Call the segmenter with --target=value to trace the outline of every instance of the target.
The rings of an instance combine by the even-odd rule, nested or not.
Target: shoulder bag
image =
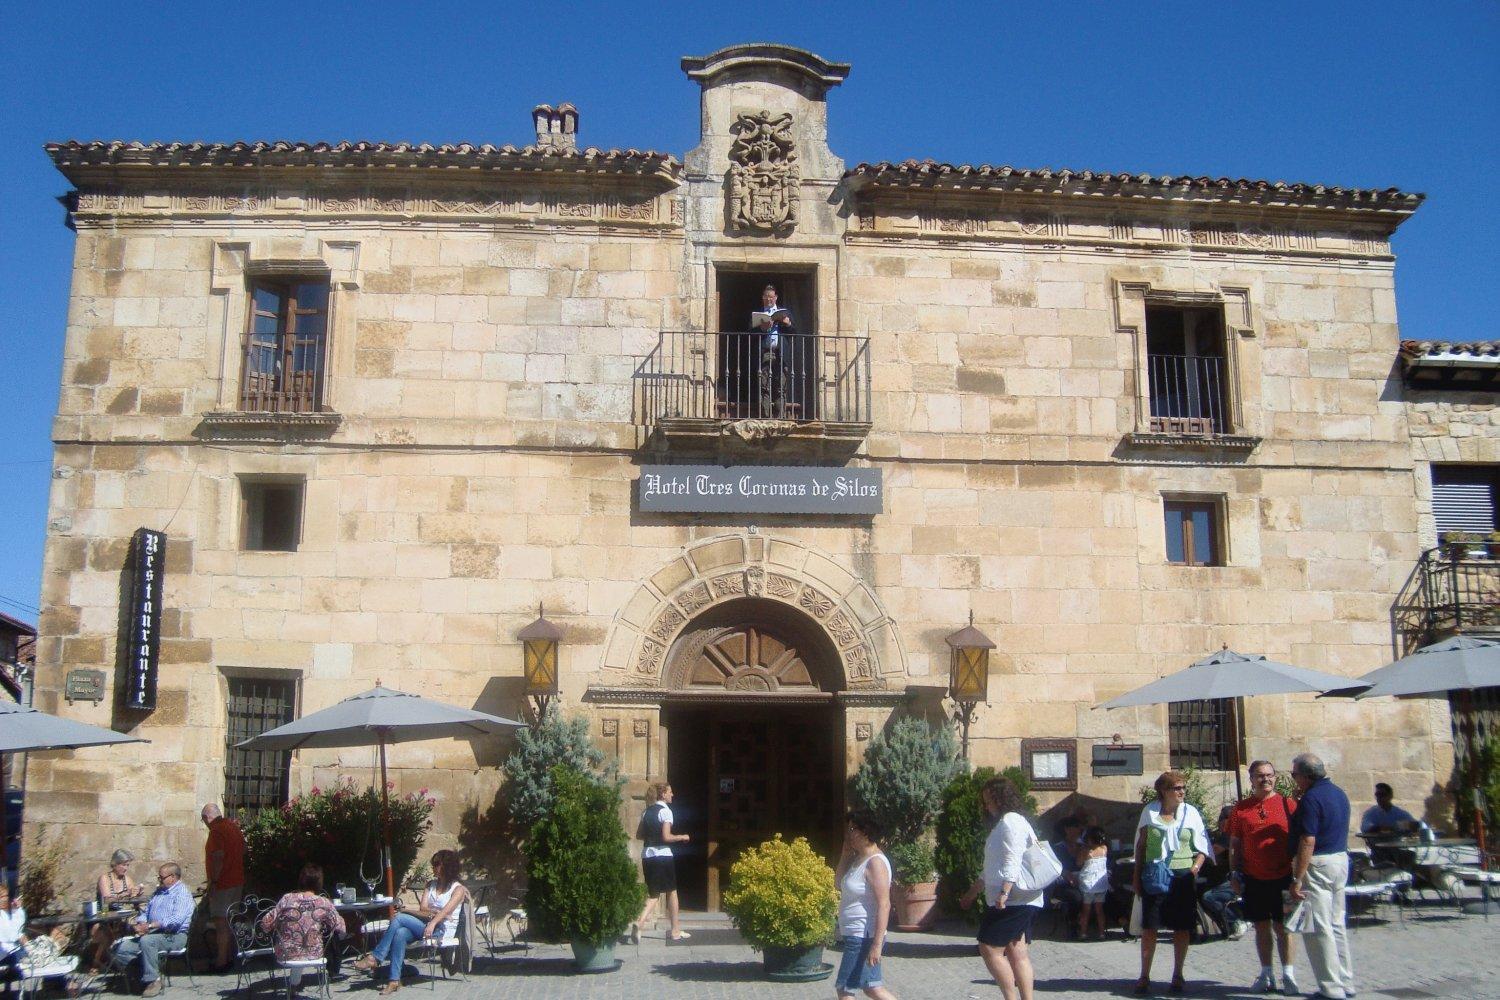
[[[1167,856],[1150,861],[1145,865],[1141,875],[1142,891],[1148,895],[1158,896],[1167,894],[1170,889],[1172,877],[1170,867],[1170,860],[1176,849],[1176,843],[1167,852]],[[1183,802],[1179,807],[1179,812],[1176,841],[1179,845],[1185,819],[1187,804]]]
[[[1022,855],[1021,870],[1014,885],[1023,892],[1034,892],[1044,890],[1062,875],[1062,865],[1050,843],[1040,841],[1027,823],[1032,841]]]

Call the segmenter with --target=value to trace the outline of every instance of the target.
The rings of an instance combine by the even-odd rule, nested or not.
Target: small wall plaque
[[[96,703],[102,701],[105,695],[105,672],[95,669],[72,669],[65,675],[65,698],[69,701],[90,701]]]
[[[1036,790],[1072,790],[1077,788],[1077,744],[1073,739],[1023,739],[1021,743],[1022,768]]]
[[[1143,774],[1143,745],[1114,744],[1110,745],[1099,744],[1092,747],[1092,773],[1094,777],[1109,776],[1139,776]]]

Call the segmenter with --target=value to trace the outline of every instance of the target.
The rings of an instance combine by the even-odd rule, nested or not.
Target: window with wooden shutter
[[[322,408],[326,352],[329,288],[327,280],[257,280],[251,284],[248,326],[245,338],[241,400],[241,410],[260,412],[319,412]]]

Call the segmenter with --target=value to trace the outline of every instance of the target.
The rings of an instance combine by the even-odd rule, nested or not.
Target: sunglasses
[[[1168,790],[1178,792],[1184,792],[1187,786],[1180,784],[1176,785],[1168,786]]]

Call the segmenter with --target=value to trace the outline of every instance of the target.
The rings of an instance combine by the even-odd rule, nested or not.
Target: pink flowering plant
[[[336,884],[360,885],[361,866],[367,876],[380,875],[377,891],[384,892],[383,868],[379,859],[382,839],[381,800],[378,788],[358,786],[346,779],[330,789],[315,788],[278,809],[264,809],[245,823],[248,883],[259,892],[270,896],[294,889],[302,865],[312,862],[323,867],[326,887],[331,891]],[[409,795],[391,795],[389,804],[393,867],[397,886],[414,861],[431,826],[434,801],[425,789]]]

